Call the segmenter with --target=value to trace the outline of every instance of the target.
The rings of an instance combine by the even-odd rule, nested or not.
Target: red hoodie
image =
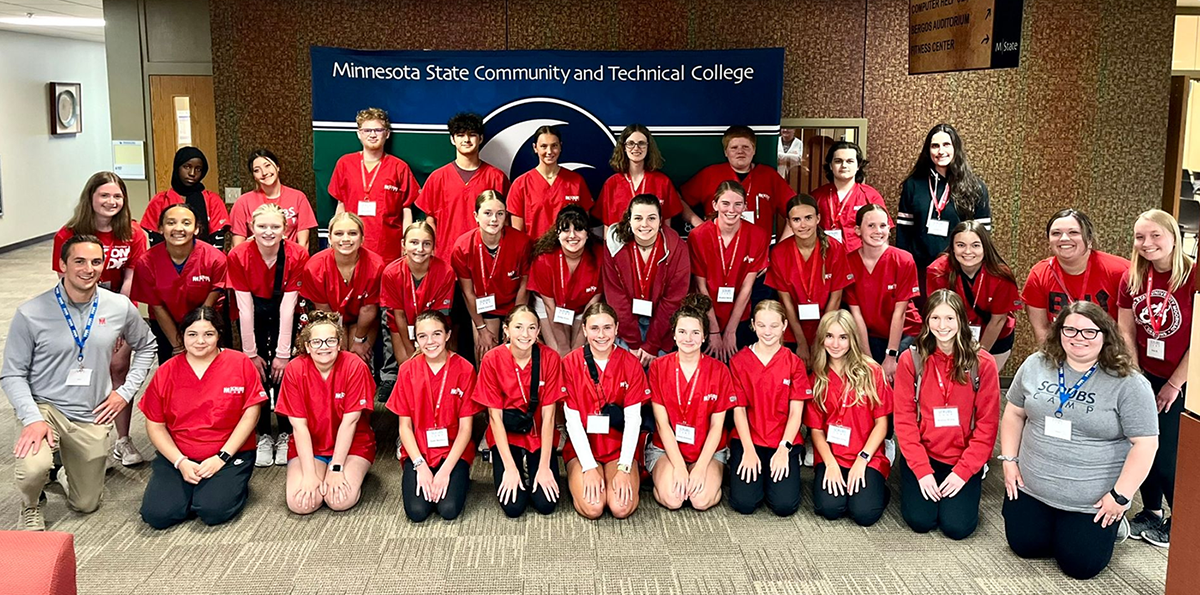
[[[666,250],[660,253],[647,299],[653,303],[653,313],[645,341],[641,337],[637,317],[632,312],[632,305],[636,290],[637,278],[634,261],[637,252],[636,243],[631,242],[623,246],[614,254],[608,249],[603,250],[602,279],[605,301],[617,311],[620,338],[627,342],[631,351],[641,348],[652,355],[657,355],[660,350],[666,350],[671,344],[670,317],[677,311],[688,291],[690,282],[690,259],[686,244],[674,230],[665,227],[659,232]]]

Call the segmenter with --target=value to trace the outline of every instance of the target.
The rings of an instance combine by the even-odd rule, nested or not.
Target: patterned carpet
[[[283,467],[255,471],[250,504],[236,521],[212,529],[194,521],[160,533],[142,523],[137,513],[149,472],[148,465],[110,470],[100,511],[87,516],[68,511],[60,487],[50,486],[45,514],[50,529],[75,534],[80,594],[220,594],[565,593],[806,593],[1021,594],[1046,593],[1163,593],[1167,552],[1133,540],[1117,546],[1112,566],[1090,582],[1079,582],[1061,575],[1052,561],[1024,561],[1006,548],[1000,511],[1004,487],[998,472],[984,480],[980,530],[964,542],[953,542],[937,534],[917,535],[905,527],[898,508],[897,475],[891,481],[893,502],[878,525],[861,529],[849,521],[827,522],[813,515],[810,495],[795,516],[781,519],[764,510],[745,517],[722,505],[708,512],[665,511],[643,490],[640,509],[628,520],[585,521],[564,501],[554,515],[506,519],[495,503],[489,465],[477,460],[465,514],[453,523],[435,519],[413,525],[403,515],[399,490],[399,465],[383,452],[365,483],[362,502],[352,511],[298,517],[286,511]],[[0,342],[5,338],[17,304],[53,285],[48,242],[0,255]],[[12,482],[12,456],[0,455],[0,529],[16,528],[20,503]],[[0,404],[0,444],[13,444],[18,429],[10,406]],[[381,444],[394,444],[395,418],[377,414]],[[141,415],[135,413],[133,439],[144,454],[152,453]],[[813,470],[805,468],[802,478],[810,485]]]

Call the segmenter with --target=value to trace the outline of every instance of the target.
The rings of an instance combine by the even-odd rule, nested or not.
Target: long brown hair
[[[848,336],[849,344],[842,373],[843,384],[855,393],[854,401],[849,405],[854,406],[860,405],[865,399],[873,406],[879,405],[880,399],[876,385],[874,370],[879,366],[863,351],[863,347],[859,344],[854,319],[847,310],[833,310],[825,314],[819,322],[816,334],[816,341],[823,341],[832,324],[838,324]],[[814,401],[821,412],[827,411],[826,405],[830,363],[827,351],[823,346],[818,346],[813,351],[811,370],[814,376],[813,389]]]
[[[1015,276],[995,246],[985,226],[976,220],[965,220],[956,225],[950,234],[948,245],[943,253],[947,255],[949,269],[947,275],[947,281],[948,287],[954,287],[958,280],[958,276],[964,274],[954,254],[954,243],[957,235],[968,232],[974,233],[979,237],[983,250],[983,268],[993,277],[1017,284]]]
[[[947,123],[939,123],[929,130],[919,155],[909,176],[921,180],[926,179],[935,167],[929,153],[929,149],[934,136],[939,133],[945,133],[950,137],[954,153],[951,163],[947,167],[945,178],[950,187],[950,196],[960,219],[974,219],[976,208],[983,199],[984,195],[983,183],[970,167],[961,137],[955,128]]]
[[[1096,324],[1103,336],[1103,345],[1098,357],[1098,363],[1105,372],[1118,377],[1126,377],[1139,372],[1135,359],[1130,355],[1115,323],[1105,310],[1098,305],[1088,301],[1075,301],[1064,307],[1055,318],[1040,349],[1041,353],[1055,365],[1062,366],[1066,360],[1065,350],[1062,346],[1062,329],[1065,325],[1065,320],[1069,315],[1076,314],[1083,316]]]
[[[923,322],[916,340],[918,351],[923,361],[927,361],[938,349],[936,338],[929,328],[929,318],[934,309],[942,305],[950,307],[954,312],[959,327],[953,343],[952,362],[953,360],[952,376],[954,383],[967,384],[969,370],[978,365],[978,351],[980,347],[971,333],[965,305],[957,293],[948,289],[939,289],[929,296],[922,312]]]
[[[626,126],[619,136],[609,163],[613,170],[618,173],[626,173],[629,169],[629,159],[625,152],[625,143],[633,133],[640,132],[646,137],[648,146],[644,163],[645,170],[648,172],[661,170],[665,161],[653,137],[647,127],[637,122]]]
[[[115,238],[122,241],[128,241],[133,238],[131,210],[129,204],[129,197],[125,182],[117,174],[107,171],[94,173],[87,181],[74,211],[72,218],[66,223],[66,228],[79,235],[94,235],[98,232],[95,227],[95,212],[93,206],[93,196],[100,187],[109,183],[117,184],[123,196],[123,206],[111,220],[112,233]]]

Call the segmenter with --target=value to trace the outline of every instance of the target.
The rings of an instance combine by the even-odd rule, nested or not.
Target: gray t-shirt
[[[1131,448],[1130,437],[1158,436],[1158,421],[1154,395],[1148,381],[1139,373],[1121,379],[1098,369],[1073,398],[1063,405],[1063,419],[1071,423],[1071,440],[1048,436],[1046,432],[1046,416],[1053,417],[1059,406],[1058,385],[1058,366],[1039,352],[1026,359],[1017,371],[1007,395],[1009,403],[1024,408],[1027,417],[1019,450],[1019,466],[1025,485],[1022,491],[1055,508],[1074,512],[1095,513],[1093,505],[1113,488]],[[1064,366],[1064,384],[1069,391],[1084,374]]]

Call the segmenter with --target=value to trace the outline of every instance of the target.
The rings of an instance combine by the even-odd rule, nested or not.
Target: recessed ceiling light
[[[0,24],[32,26],[51,27],[105,27],[105,20],[101,18],[59,17],[28,14],[24,17],[6,17],[0,18]]]

